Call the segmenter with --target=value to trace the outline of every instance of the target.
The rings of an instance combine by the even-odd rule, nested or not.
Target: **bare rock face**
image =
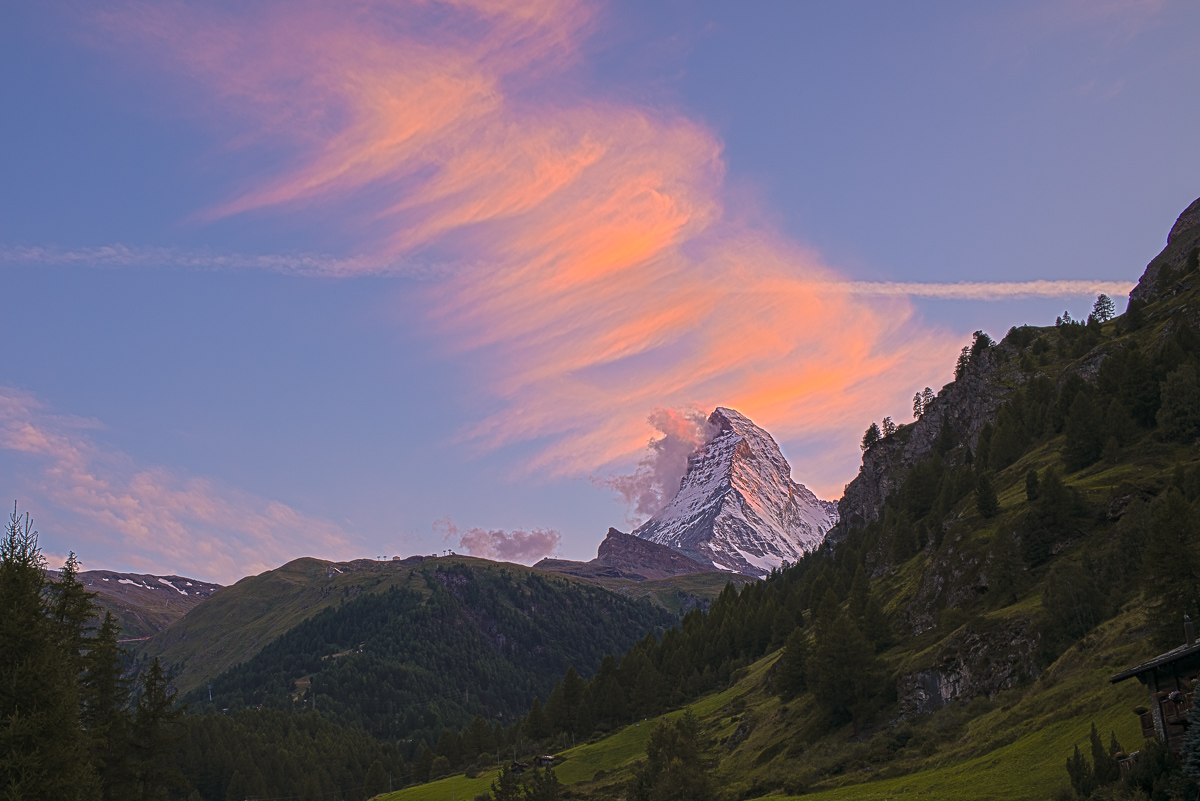
[[[1195,227],[1200,226],[1200,198],[1198,198],[1181,213],[1168,235],[1168,246],[1175,243]]]
[[[605,539],[599,546],[597,557],[592,564],[615,568],[638,574],[647,579],[653,579],[715,571],[712,566],[694,560],[674,549],[610,528]]]
[[[535,564],[535,568],[586,579],[615,578],[639,581],[652,580],[701,573],[718,572],[710,565],[698,562],[675,550],[622,532],[612,527],[600,545],[596,559],[585,562],[546,558]]]
[[[1200,246],[1200,199],[1197,199],[1182,212],[1169,232],[1166,248],[1149,263],[1138,283],[1129,295],[1132,300],[1147,300],[1158,292],[1169,288],[1159,286],[1159,280],[1164,268],[1176,270],[1184,265],[1192,251]]]
[[[811,491],[791,479],[791,469],[771,436],[737,411],[718,407],[708,419],[718,433],[691,457],[677,494],[662,510],[633,532],[636,537],[669,547],[717,569],[762,577],[785,562],[793,562],[820,545],[838,517],[835,503],[818,499]]]
[[[901,719],[934,712],[954,700],[967,701],[977,697],[991,697],[1014,686],[1023,679],[1036,677],[1038,673],[1034,657],[1036,639],[1030,635],[1024,621],[1012,621],[1002,631],[985,633],[978,632],[968,625],[953,635],[941,646],[933,664],[927,668],[898,677],[897,688]]]

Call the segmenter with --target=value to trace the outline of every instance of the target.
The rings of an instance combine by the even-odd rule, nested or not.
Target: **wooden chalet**
[[[1192,621],[1185,615],[1185,644],[1112,676],[1109,682],[1116,683],[1135,677],[1146,686],[1150,697],[1149,709],[1140,715],[1143,738],[1155,738],[1166,744],[1175,755],[1179,755],[1188,725],[1188,714],[1192,705],[1197,681],[1200,676],[1200,645],[1196,641]]]

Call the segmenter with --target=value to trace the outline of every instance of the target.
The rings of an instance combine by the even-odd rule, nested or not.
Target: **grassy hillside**
[[[1135,607],[1119,614],[1066,653],[1036,680],[995,697],[952,706],[910,721],[887,720],[855,739],[848,727],[813,736],[821,724],[811,696],[783,703],[773,689],[770,676],[778,651],[747,668],[735,684],[685,707],[700,719],[719,783],[734,798],[801,797],[814,800],[924,798],[934,801],[1042,800],[1068,783],[1063,765],[1077,743],[1086,749],[1089,729],[1094,722],[1106,740],[1111,731],[1128,750],[1140,747],[1140,725],[1130,709],[1144,702],[1144,689],[1134,681],[1110,686],[1107,677],[1153,653],[1143,615]],[[576,798],[619,798],[642,758],[656,719],[650,719],[577,747],[560,751],[556,774]],[[406,801],[469,798],[486,791],[497,774],[494,770],[473,779],[456,776],[380,797],[389,801]]]
[[[333,563],[311,558],[301,558],[259,575],[248,577],[218,591],[164,631],[139,646],[133,653],[143,662],[157,656],[173,670],[176,686],[185,693],[198,687],[230,667],[247,659],[267,644],[302,621],[359,593],[379,590],[406,580],[412,566],[365,560],[348,563]]]

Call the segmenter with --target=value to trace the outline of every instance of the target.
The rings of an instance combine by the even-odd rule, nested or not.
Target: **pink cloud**
[[[448,517],[435,522],[434,529],[442,533],[446,542],[454,542],[470,555],[493,560],[531,564],[556,552],[562,540],[561,532],[553,529],[537,528],[529,530],[505,530],[474,528],[460,530]]]
[[[291,164],[276,175],[255,176],[244,191],[207,213],[212,216],[315,207],[361,233],[368,258],[343,262],[345,276],[397,259],[435,257],[460,266],[420,298],[427,324],[497,410],[464,430],[463,438],[484,449],[533,440],[547,443],[527,468],[549,474],[583,474],[638,457],[653,431],[645,418],[654,408],[727,405],[740,409],[781,438],[818,434],[851,454],[864,422],[906,409],[913,390],[947,374],[959,346],[956,336],[922,326],[906,296],[847,292],[844,280],[814,253],[726,214],[721,143],[713,131],[683,114],[580,92],[570,76],[596,14],[590,2],[354,3],[267,3],[241,18],[181,5],[141,4],[105,19],[109,31],[143,46],[207,90],[217,118],[235,115],[241,141],[276,142]]]
[[[183,476],[160,466],[137,466],[128,455],[102,447],[85,433],[98,424],[52,413],[30,394],[0,386],[0,448],[21,455],[24,462],[36,469],[23,469],[25,488],[41,508],[40,524],[53,523],[64,546],[78,551],[85,564],[110,551],[119,551],[131,568],[147,572],[183,573],[224,583],[267,570],[303,554],[340,559],[353,558],[351,537],[335,524],[309,517],[281,503],[260,498],[203,478]]]

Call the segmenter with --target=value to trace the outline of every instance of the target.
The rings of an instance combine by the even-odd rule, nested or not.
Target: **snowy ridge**
[[[636,536],[677,549],[693,559],[723,569],[761,577],[786,561],[793,562],[819,545],[838,518],[836,503],[818,499],[809,489],[791,480],[791,469],[771,436],[735,410],[718,407],[708,419],[718,433],[689,458],[687,471],[674,498],[661,511],[633,532]]]

